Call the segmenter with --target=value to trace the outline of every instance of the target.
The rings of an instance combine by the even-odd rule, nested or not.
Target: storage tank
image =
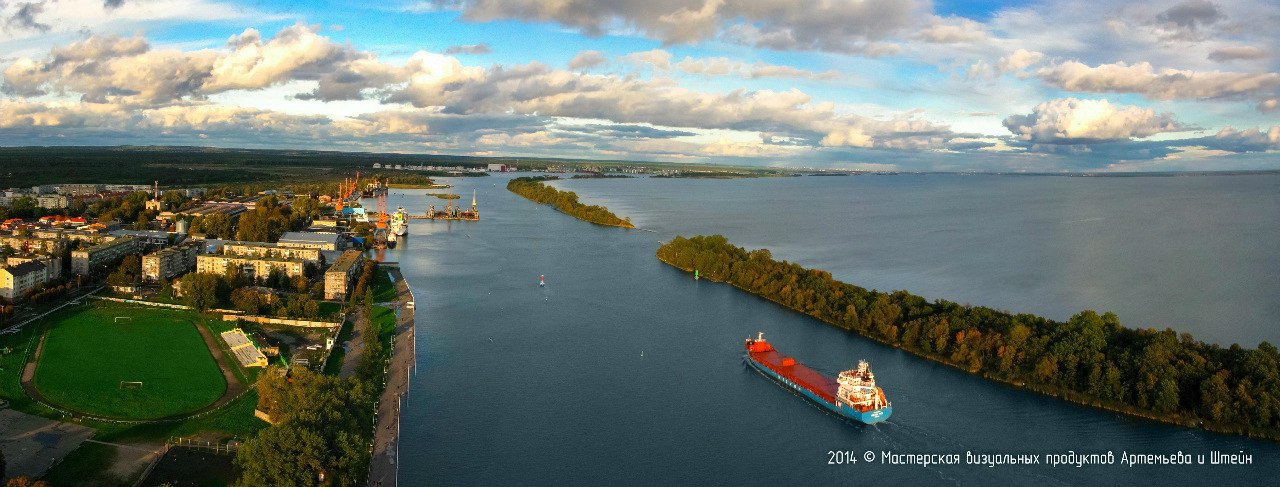
[[[182,235],[188,234],[189,228],[189,224],[187,220],[183,219],[179,219],[176,223],[176,233]]]

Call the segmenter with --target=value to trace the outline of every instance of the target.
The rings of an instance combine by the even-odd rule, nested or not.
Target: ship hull
[[[828,400],[808,388],[801,385],[766,366],[758,361],[748,353],[747,361],[757,370],[781,385],[795,391],[829,411],[846,418],[866,424],[874,424],[888,419],[892,412],[892,407],[888,406],[879,409],[863,412],[843,404],[839,404]]]

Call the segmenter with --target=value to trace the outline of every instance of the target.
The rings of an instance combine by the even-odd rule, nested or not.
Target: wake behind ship
[[[893,409],[881,389],[875,385],[874,377],[867,362],[861,360],[857,369],[842,371],[835,381],[778,352],[763,337],[762,332],[754,339],[746,339],[745,347],[748,361],[752,366],[781,384],[800,393],[831,411],[848,418],[867,424],[873,424],[888,419]]]

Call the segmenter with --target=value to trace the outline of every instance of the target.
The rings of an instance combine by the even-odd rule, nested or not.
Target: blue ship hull
[[[872,424],[887,420],[892,412],[892,406],[887,406],[877,410],[862,412],[842,404],[834,404],[821,398],[811,391],[794,383],[755,361],[748,356],[747,361],[757,370],[781,384],[799,393],[828,410],[841,416],[850,419],[866,424]]]

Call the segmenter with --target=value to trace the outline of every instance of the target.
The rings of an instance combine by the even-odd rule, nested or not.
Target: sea
[[[505,191],[508,175],[443,179],[449,190],[393,190],[388,204],[417,214],[449,202],[428,193],[455,192],[464,206],[476,194],[481,222],[411,220],[409,235],[380,257],[399,263],[417,301],[416,365],[402,411],[398,466],[402,485],[921,485],[1276,485],[1280,443],[1164,425],[1083,407],[979,378],[834,328],[724,284],[696,280],[654,258],[656,247],[677,235],[722,234],[739,246],[770,249],[775,257],[826,270],[847,283],[1062,319],[1085,309],[1115,312],[1127,327],[1171,328],[1220,345],[1280,342],[1280,174],[1119,177],[928,174],[813,176],[725,180],[640,178],[563,180],[552,184],[631,219],[638,229],[626,230],[585,223]],[[743,360],[742,340],[759,332],[790,356],[831,375],[868,359],[895,410],[890,420],[869,427],[834,417],[750,368]],[[1248,464],[1214,464],[1215,451],[1248,460]]]

